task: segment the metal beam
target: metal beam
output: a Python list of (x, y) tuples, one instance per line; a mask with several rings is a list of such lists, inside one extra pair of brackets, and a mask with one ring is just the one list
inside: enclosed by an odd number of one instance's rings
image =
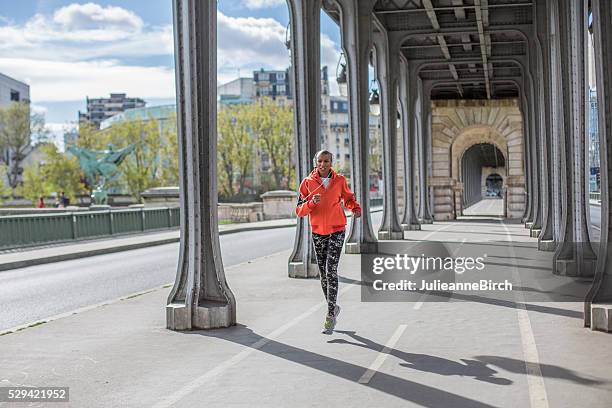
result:
[[(471, 42), (467, 42), (457, 43), (450, 43), (446, 42), (446, 46), (449, 48), (458, 47), (464, 47), (469, 46), (470, 48), (468, 51), (472, 49), (471, 46), (476, 46), (480, 45), (480, 42)], [(421, 44), (417, 45), (407, 45), (400, 47), (403, 49), (409, 49), (432, 48), (437, 48), (440, 44)], [(516, 41), (504, 41), (490, 42), (490, 46), (497, 45), (512, 45), (520, 43), (525, 43), (525, 40), (518, 40)]]
[[(374, 13), (379, 14), (389, 14), (412, 13), (427, 13), (427, 7), (425, 8), (402, 9), (388, 10), (381, 9), (377, 10), (374, 10)], [(448, 6), (432, 7), (432, 11), (455, 11), (458, 9), (466, 10), (467, 9), (474, 9), (477, 7), (474, 5), (454, 5), (452, 6)], [(489, 9), (496, 8), (530, 7), (533, 6), (533, 2), (524, 2), (522, 3), (516, 3), (494, 4), (488, 6)]]
[(489, 78), (487, 47), (485, 35), (484, 31), (486, 26), (488, 28), (488, 0), (474, 0), (476, 16), (476, 19), (478, 30), (482, 60), (486, 85), (487, 98), (491, 100), (491, 92)]

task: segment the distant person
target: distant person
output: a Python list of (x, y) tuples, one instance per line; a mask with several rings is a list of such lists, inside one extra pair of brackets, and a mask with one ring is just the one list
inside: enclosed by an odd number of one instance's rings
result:
[(65, 208), (69, 206), (69, 199), (65, 194), (63, 190), (60, 194), (60, 203), (61, 207), (59, 208)]
[(346, 217), (341, 202), (357, 217), (361, 217), (361, 208), (352, 192), (349, 188), (345, 177), (335, 172), (332, 168), (333, 155), (329, 151), (323, 150), (316, 153), (313, 160), (315, 168), (301, 183), (299, 189), (299, 198), (296, 210), (296, 214), (300, 217), (309, 216), (322, 288), (328, 305), (322, 333), (331, 334), (336, 324), (336, 320), (341, 308), (337, 304), (338, 281), (337, 268), (345, 237)]
[(40, 196), (36, 205), (37, 208), (45, 208), (44, 198), (41, 195), (41, 198)]

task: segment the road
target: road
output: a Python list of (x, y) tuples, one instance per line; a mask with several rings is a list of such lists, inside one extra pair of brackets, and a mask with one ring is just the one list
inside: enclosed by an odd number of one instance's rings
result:
[[(25, 324), (150, 289), (174, 282), (178, 260), (178, 243), (109, 254), (0, 272), (0, 330)], [(221, 248), (224, 265), (227, 267), (292, 248), (295, 234), (295, 228), (270, 229), (272, 230), (253, 231), (224, 235), (220, 237)], [(381, 221), (381, 212), (371, 214), (376, 231)], [(227, 273), (231, 276), (231, 268)]]

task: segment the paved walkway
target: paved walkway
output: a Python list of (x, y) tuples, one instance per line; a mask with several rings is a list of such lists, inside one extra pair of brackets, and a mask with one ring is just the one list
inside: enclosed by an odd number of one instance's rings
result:
[[(461, 221), (423, 225), (423, 230), (407, 232), (407, 238), (416, 241), (427, 239), (462, 245), (458, 253), (477, 251), (488, 253), (488, 262), (511, 272), (523, 285), (506, 300), (484, 296), (456, 295), (443, 299), (425, 295), (421, 302), (367, 303), (361, 301), (360, 256), (343, 254), (340, 266), (340, 303), (343, 308), (336, 331), (329, 337), (319, 333), (325, 308), (318, 280), (287, 279), (286, 266), (288, 251), (227, 268), (226, 275), (237, 299), (238, 326), (210, 331), (176, 332), (165, 329), (165, 307), (169, 286), (12, 333), (0, 337), (0, 385), (70, 386), (70, 403), (57, 406), (84, 407), (325, 407), (336, 406), (361, 407), (573, 407), (608, 408), (612, 399), (612, 336), (582, 328), (582, 302), (525, 302), (530, 292), (545, 292), (549, 282), (572, 285), (572, 279), (551, 276), (549, 268), (551, 254), (537, 251), (523, 226), (467, 217)], [(532, 276), (548, 277), (548, 281), (530, 282)]]
[(490, 216), (503, 217), (503, 199), (499, 198), (485, 198), (473, 205), (464, 209), (463, 214), (466, 216), (479, 215)]

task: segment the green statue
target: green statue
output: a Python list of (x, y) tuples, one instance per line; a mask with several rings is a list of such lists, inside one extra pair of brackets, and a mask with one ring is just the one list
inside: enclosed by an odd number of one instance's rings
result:
[(108, 195), (104, 187), (106, 181), (112, 178), (118, 171), (118, 167), (127, 157), (131, 153), (135, 150), (137, 144), (132, 144), (123, 149), (115, 151), (110, 143), (107, 150), (100, 152), (78, 147), (75, 145), (69, 145), (66, 149), (78, 158), (80, 166), (84, 173), (87, 182), (89, 186), (95, 186), (91, 198), (93, 204), (107, 204), (108, 200)]

